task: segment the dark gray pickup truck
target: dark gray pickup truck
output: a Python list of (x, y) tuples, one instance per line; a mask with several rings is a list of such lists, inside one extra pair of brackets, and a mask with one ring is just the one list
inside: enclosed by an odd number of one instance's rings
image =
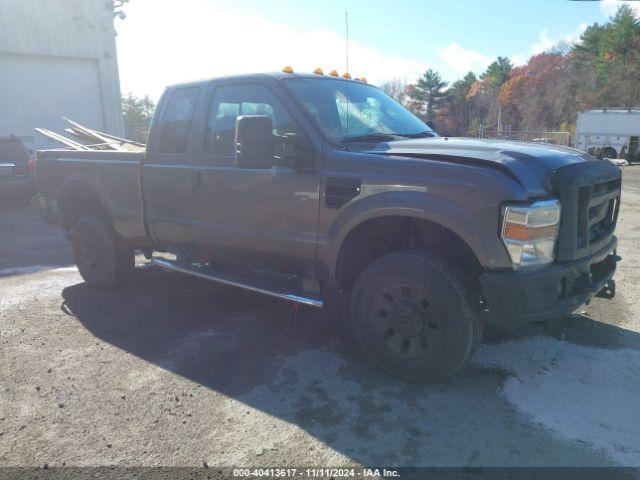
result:
[(278, 73), (228, 77), (174, 86), (165, 91), (153, 120), (146, 153), (38, 151), (36, 174), (44, 218), (70, 230), (76, 264), (85, 281), (100, 288), (122, 285), (132, 271), (135, 248), (161, 267), (316, 307), (339, 295), (350, 296), (352, 321), (361, 346), (375, 363), (397, 376), (412, 381), (437, 381), (456, 372), (473, 353), (486, 322), (508, 325), (563, 317), (598, 293), (613, 295), (613, 276), (617, 260), (615, 229), (621, 190), (620, 169), (577, 150), (526, 143), (442, 137), (377, 88), (360, 81), (313, 74)]

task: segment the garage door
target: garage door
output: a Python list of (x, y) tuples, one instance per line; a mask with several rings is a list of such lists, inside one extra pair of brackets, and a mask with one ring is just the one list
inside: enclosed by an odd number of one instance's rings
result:
[(42, 127), (61, 132), (66, 126), (61, 117), (65, 116), (92, 128), (103, 129), (104, 124), (97, 63), (90, 59), (76, 59), (0, 53), (0, 135), (13, 134), (24, 138), (27, 148), (36, 149), (60, 146), (45, 139), (32, 130), (36, 127)]

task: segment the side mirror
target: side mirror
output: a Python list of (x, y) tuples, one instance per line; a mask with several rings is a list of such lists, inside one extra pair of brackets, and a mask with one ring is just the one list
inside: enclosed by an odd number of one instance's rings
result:
[(271, 117), (264, 115), (243, 115), (237, 117), (236, 122), (235, 147), (235, 157), (236, 165), (241, 168), (268, 168), (274, 165), (274, 160), (273, 149), (275, 141)]
[(306, 170), (314, 168), (313, 152), (311, 147), (311, 143), (306, 134), (299, 132), (297, 133), (286, 133), (280, 137), (283, 139), (282, 150), (282, 157), (286, 165), (294, 168), (298, 170)]

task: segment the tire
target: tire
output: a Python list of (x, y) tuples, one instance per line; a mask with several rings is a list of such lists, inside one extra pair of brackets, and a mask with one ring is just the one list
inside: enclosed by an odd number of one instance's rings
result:
[(110, 224), (102, 218), (92, 214), (84, 214), (76, 221), (71, 230), (73, 257), (81, 275), (86, 283), (94, 287), (106, 289), (115, 288), (126, 283), (134, 266), (134, 249), (123, 242)]
[(482, 333), (476, 290), (472, 288), (473, 282), (447, 261), (422, 251), (412, 250), (391, 253), (379, 258), (366, 267), (357, 280), (351, 297), (351, 315), (357, 337), (363, 349), (373, 362), (387, 372), (401, 379), (418, 383), (432, 383), (439, 382), (456, 373), (471, 356), (480, 341)]
[(618, 158), (618, 154), (616, 150), (614, 148), (610, 147), (605, 147), (603, 150), (603, 158)]

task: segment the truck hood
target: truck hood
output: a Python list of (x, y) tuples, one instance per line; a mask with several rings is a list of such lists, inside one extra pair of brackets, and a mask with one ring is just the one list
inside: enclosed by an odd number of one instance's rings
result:
[(550, 174), (559, 168), (569, 164), (596, 161), (592, 156), (575, 149), (553, 145), (545, 145), (526, 142), (491, 140), (467, 138), (432, 137), (426, 138), (402, 140), (379, 143), (372, 148), (371, 144), (362, 144), (360, 149), (354, 143), (351, 148), (366, 153), (456, 163), (477, 165), (501, 170), (522, 184), (532, 196), (550, 194)]

